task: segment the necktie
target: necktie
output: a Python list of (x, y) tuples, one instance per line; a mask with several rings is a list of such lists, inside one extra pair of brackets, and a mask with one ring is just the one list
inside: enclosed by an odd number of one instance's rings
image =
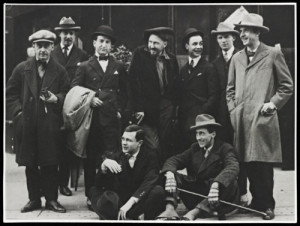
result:
[(228, 52), (226, 50), (223, 55), (225, 61), (228, 62), (229, 58), (228, 56)]
[(38, 73), (40, 78), (42, 79), (44, 75), (46, 66), (46, 62), (38, 62)]
[(134, 159), (133, 155), (129, 154), (126, 154), (126, 157), (129, 164), (132, 169), (134, 165)]
[(99, 58), (99, 61), (103, 61), (101, 60), (106, 61), (107, 61), (109, 57), (108, 55), (104, 56), (99, 56), (98, 60)]
[(191, 74), (193, 72), (194, 68), (194, 63), (193, 59), (192, 59), (189, 65), (189, 73)]
[(68, 56), (68, 52), (67, 54), (68, 48), (68, 46), (64, 46), (63, 49), (63, 54), (66, 59)]
[(165, 74), (163, 58), (162, 57), (158, 57), (156, 62), (156, 66), (158, 74), (160, 88), (161, 94), (162, 95), (164, 94), (166, 85), (167, 85), (167, 82)]
[(255, 52), (247, 50), (247, 53), (248, 57), (253, 57), (255, 54)]
[(205, 158), (207, 158), (208, 154), (209, 156), (210, 150), (206, 149), (206, 151), (204, 155)]

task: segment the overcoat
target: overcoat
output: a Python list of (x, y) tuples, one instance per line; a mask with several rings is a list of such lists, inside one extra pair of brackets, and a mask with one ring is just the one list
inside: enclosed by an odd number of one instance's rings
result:
[(254, 161), (271, 162), (282, 162), (281, 143), (277, 110), (274, 114), (265, 116), (260, 113), (263, 104), (272, 101), (279, 111), (293, 94), (293, 82), (288, 68), (285, 61), (282, 53), (279, 49), (265, 45), (261, 42), (252, 60), (249, 64), (245, 49), (238, 52), (233, 56), (229, 69), (227, 91), (226, 97), (231, 120), (235, 134), (234, 140), (235, 146), (240, 154), (241, 161), (248, 162)]
[(210, 114), (214, 116), (216, 112), (218, 98), (219, 88), (218, 81), (211, 64), (202, 57), (201, 58), (198, 63), (195, 67), (191, 74), (189, 74), (188, 69), (188, 63), (184, 65), (180, 72), (181, 84), (180, 88), (181, 96), (179, 104), (179, 119), (184, 130), (186, 131), (190, 129), (190, 126), (194, 125), (195, 119), (197, 115), (202, 114)]
[[(62, 109), (66, 93), (68, 92), (70, 83), (66, 70), (59, 64), (50, 57), (42, 82), (41, 89), (46, 88), (58, 97), (58, 103), (44, 103), (40, 98), (40, 93), (38, 93), (38, 74), (37, 70), (36, 59), (32, 58), (17, 65), (12, 74), (7, 84), (6, 91), (6, 97), (8, 112), (13, 118), (15, 132), (14, 136), (15, 140), (16, 162), (21, 166), (30, 166), (36, 164), (43, 166), (58, 164), (60, 145), (60, 128), (62, 125)], [(17, 113), (22, 112), (21, 115)], [(45, 109), (47, 109), (47, 114)]]

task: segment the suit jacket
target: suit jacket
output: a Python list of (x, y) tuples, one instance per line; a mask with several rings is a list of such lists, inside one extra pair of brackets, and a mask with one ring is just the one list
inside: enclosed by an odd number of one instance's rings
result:
[(77, 69), (81, 62), (88, 60), (88, 56), (86, 52), (85, 51), (80, 49), (74, 45), (73, 46), (67, 58), (64, 57), (60, 44), (56, 46), (55, 47), (51, 54), (54, 59), (63, 66), (64, 66), (68, 73), (71, 82), (73, 80)]
[[(58, 103), (44, 103), (40, 98), (41, 93), (38, 93), (38, 74), (37, 70), (36, 59), (32, 58), (17, 65), (8, 81), (6, 88), (6, 101), (9, 114), (13, 117), (14, 127), (14, 145), (16, 152), (16, 162), (22, 166), (33, 166), (36, 162), (37, 157), (37, 165), (51, 165), (58, 164), (58, 158), (60, 147), (60, 128), (62, 125), (62, 109), (65, 97), (70, 85), (68, 76), (66, 70), (51, 57), (47, 65), (42, 84), (41, 89), (46, 88), (58, 97)], [(22, 112), (22, 114), (17, 116), (18, 112)], [(47, 109), (47, 114), (45, 111), (45, 106)]]
[(198, 114), (210, 114), (214, 116), (217, 106), (219, 87), (217, 77), (213, 70), (212, 65), (207, 62), (202, 56), (201, 58), (191, 74), (189, 74), (188, 69), (188, 63), (184, 65), (180, 72), (181, 82), (181, 96), (179, 108), (179, 119), (184, 130), (189, 130), (190, 126), (194, 125), (195, 119)]
[[(109, 171), (105, 174), (99, 169), (96, 179), (96, 186), (100, 187), (104, 187), (109, 190), (112, 190), (118, 193), (123, 203), (127, 201), (131, 196), (141, 199), (147, 195), (150, 190), (154, 185), (157, 181), (159, 176), (159, 168), (158, 161), (156, 153), (152, 150), (148, 149), (142, 145), (142, 146), (136, 160), (133, 168), (130, 167), (127, 158), (123, 152), (114, 153), (111, 158), (117, 161), (122, 167), (122, 171), (117, 174), (110, 173)], [(100, 164), (101, 165), (103, 161), (101, 161)]]
[(279, 124), (277, 110), (271, 115), (262, 115), (260, 112), (263, 104), (272, 101), (279, 111), (293, 94), (293, 82), (288, 68), (284, 59), (283, 54), (280, 49), (268, 46), (261, 42), (251, 62), (248, 65), (248, 58), (244, 49), (236, 53), (233, 57), (229, 69), (227, 91), (226, 97), (231, 120), (235, 134), (234, 144), (237, 149), (240, 153), (243, 161), (248, 162), (254, 161), (273, 162), (282, 162), (281, 146)]
[[(161, 98), (158, 74), (156, 66), (156, 59), (150, 55), (150, 53), (145, 46), (140, 46), (134, 51), (132, 61), (129, 70), (129, 78), (131, 90), (132, 92), (131, 99), (133, 111), (138, 112), (144, 112), (145, 114), (143, 121), (148, 124), (153, 125), (158, 125), (159, 121), (160, 105), (160, 100)], [(175, 106), (178, 100), (179, 92), (178, 94), (179, 74), (179, 68), (177, 60), (175, 56), (168, 52), (167, 51), (167, 55), (171, 58), (165, 60), (165, 64), (168, 84), (165, 91), (164, 97), (172, 101)]]
[(108, 65), (106, 71), (104, 72), (100, 65), (96, 56), (94, 54), (89, 60), (84, 62), (80, 64), (79, 68), (77, 69), (75, 77), (71, 84), (71, 88), (77, 85), (88, 88), (96, 92), (96, 96), (100, 98), (103, 102), (103, 106), (94, 109), (94, 111), (98, 111), (100, 125), (106, 126), (112, 121), (117, 119), (117, 112), (122, 113), (126, 105), (128, 97), (127, 90), (127, 73), (122, 62), (118, 61), (113, 57), (111, 55), (108, 60)]

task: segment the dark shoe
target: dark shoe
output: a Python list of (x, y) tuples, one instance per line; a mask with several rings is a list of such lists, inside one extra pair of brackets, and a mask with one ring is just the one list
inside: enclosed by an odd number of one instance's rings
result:
[(46, 201), (46, 203), (45, 208), (49, 210), (51, 210), (55, 212), (61, 213), (65, 213), (66, 211), (66, 209), (58, 202), (53, 200), (51, 201)]
[(95, 212), (92, 206), (91, 201), (88, 197), (87, 200), (87, 206), (89, 210)]
[(263, 216), (263, 219), (266, 220), (270, 220), (274, 219), (275, 216), (274, 211), (273, 209), (269, 208), (265, 211), (264, 212), (268, 215)]
[(72, 193), (70, 189), (66, 186), (60, 186), (60, 193), (63, 195), (68, 196), (72, 196)]
[(21, 213), (24, 213), (39, 209), (41, 208), (41, 200), (37, 200), (33, 201), (29, 201), (21, 210)]

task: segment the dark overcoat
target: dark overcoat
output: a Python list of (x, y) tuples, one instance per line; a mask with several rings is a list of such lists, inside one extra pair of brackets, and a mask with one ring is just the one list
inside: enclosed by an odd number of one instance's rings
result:
[[(40, 89), (46, 88), (58, 97), (58, 103), (44, 103), (40, 98), (40, 93), (38, 93), (38, 76), (36, 60), (32, 58), (17, 65), (12, 74), (7, 84), (6, 91), (6, 101), (9, 114), (13, 117), (15, 132), (14, 136), (15, 140), (16, 162), (21, 166), (30, 166), (36, 164), (43, 166), (58, 164), (58, 160), (60, 147), (60, 128), (62, 125), (62, 109), (66, 93), (68, 92), (70, 84), (66, 70), (51, 57), (45, 71), (42, 84)], [(45, 107), (48, 109), (46, 114)], [(22, 112), (19, 116), (18, 112)]]
[[(146, 46), (140, 46), (135, 50), (133, 54), (133, 58), (129, 70), (129, 77), (131, 93), (132, 93), (131, 98), (133, 110), (135, 112), (144, 112), (145, 114), (143, 121), (149, 125), (157, 126), (159, 122), (160, 108), (160, 103), (161, 97), (158, 73), (156, 66), (156, 61), (155, 57), (152, 57)], [(164, 96), (168, 99), (172, 101), (175, 106), (180, 95), (178, 88), (179, 82), (179, 68), (177, 60), (175, 56), (168, 52), (167, 53), (170, 59), (165, 60), (166, 71), (168, 84)]]

